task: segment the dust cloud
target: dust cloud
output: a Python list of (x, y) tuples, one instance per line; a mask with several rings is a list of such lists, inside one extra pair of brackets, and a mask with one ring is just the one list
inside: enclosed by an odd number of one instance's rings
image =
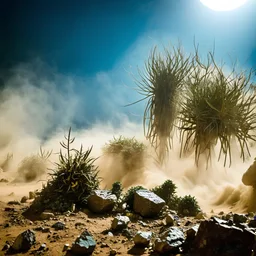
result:
[[(148, 144), (144, 137), (142, 124), (131, 121), (127, 115), (120, 113), (116, 113), (120, 121), (118, 126), (105, 122), (97, 121), (88, 128), (77, 128), (73, 118), (79, 113), (79, 97), (71, 90), (75, 81), (70, 78), (64, 78), (54, 74), (50, 76), (42, 76), (43, 70), (31, 71), (31, 66), (22, 66), (15, 69), (12, 76), (5, 80), (3, 89), (0, 94), (0, 179), (9, 181), (0, 183), (0, 201), (20, 200), (22, 196), (28, 195), (28, 192), (43, 188), (42, 184), (46, 183), (49, 176), (50, 169), (54, 167), (54, 162), (58, 161), (59, 144), (67, 133), (69, 127), (73, 127), (72, 134), (75, 138), (74, 147), (78, 149), (82, 143), (85, 150), (93, 145), (92, 156), (98, 158), (95, 163), (99, 166), (100, 174), (102, 178), (102, 188), (110, 188), (113, 182), (121, 181), (125, 188), (134, 185), (140, 185), (151, 188), (162, 183), (167, 179), (172, 179), (178, 187), (177, 192), (180, 196), (191, 194), (197, 198), (202, 209), (207, 212), (220, 210), (229, 211), (254, 211), (256, 197), (254, 188), (243, 185), (242, 180), (243, 174), (253, 162), (253, 157), (249, 157), (244, 163), (235, 155), (231, 167), (223, 167), (222, 161), (218, 162), (216, 157), (213, 157), (211, 166), (207, 169), (203, 160), (199, 167), (195, 166), (193, 154), (180, 158), (179, 153), (179, 140), (175, 138), (173, 144), (175, 149), (170, 151), (168, 162), (162, 167), (157, 164), (154, 151)], [(102, 147), (112, 139), (121, 135), (127, 137), (134, 137), (148, 146), (148, 150), (145, 156), (145, 164), (127, 173), (124, 167), (124, 163), (121, 157), (108, 157), (102, 153)], [(51, 152), (49, 158), (43, 160), (39, 157), (40, 147), (46, 152)], [(256, 150), (251, 148), (252, 156), (256, 156)], [(62, 90), (58, 89), (59, 82), (62, 84)]]

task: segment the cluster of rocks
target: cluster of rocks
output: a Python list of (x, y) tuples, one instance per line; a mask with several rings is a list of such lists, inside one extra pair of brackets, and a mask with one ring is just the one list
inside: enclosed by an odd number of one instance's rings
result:
[[(202, 255), (221, 255), (225, 256), (252, 255), (256, 252), (256, 245), (255, 241), (256, 229), (256, 219), (253, 214), (247, 215), (230, 213), (226, 215), (222, 213), (209, 219), (201, 212), (194, 218), (181, 225), (181, 219), (176, 212), (168, 209), (165, 204), (165, 201), (152, 192), (145, 190), (137, 190), (134, 195), (133, 210), (136, 214), (126, 211), (117, 214), (113, 218), (109, 230), (106, 230), (106, 234), (113, 235), (121, 233), (134, 242), (134, 247), (138, 247), (146, 249), (150, 252), (161, 254)], [(97, 213), (104, 213), (113, 211), (116, 200), (116, 196), (105, 190), (95, 190), (88, 200), (88, 206), (91, 211)], [(96, 240), (90, 232), (86, 229), (71, 243), (73, 245), (65, 244), (63, 250), (67, 250), (73, 255), (83, 255), (92, 254), (97, 246)], [(8, 244), (3, 249), (7, 249), (15, 251), (28, 251), (35, 243), (37, 230), (27, 230), (20, 234), (15, 240), (12, 245)], [(152, 218), (159, 217), (161, 212), (162, 218), (158, 232), (144, 230), (142, 229), (148, 225), (142, 221), (146, 218)], [(130, 224), (135, 221), (134, 215), (139, 216), (136, 220), (142, 228), (133, 233)], [(52, 227), (57, 231), (66, 229), (64, 222), (57, 221)], [(40, 216), (41, 220), (46, 220), (54, 218), (54, 213), (44, 212)], [(42, 244), (38, 250), (47, 250), (46, 244)], [(115, 250), (111, 250), (109, 254), (114, 255), (119, 252)]]

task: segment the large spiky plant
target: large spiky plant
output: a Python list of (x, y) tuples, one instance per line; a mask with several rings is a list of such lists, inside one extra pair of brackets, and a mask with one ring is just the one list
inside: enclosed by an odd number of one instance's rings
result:
[(44, 187), (40, 193), (39, 197), (33, 202), (32, 208), (37, 208), (41, 210), (47, 209), (56, 210), (61, 212), (70, 209), (72, 203), (74, 203), (82, 206), (86, 204), (86, 200), (93, 190), (98, 189), (101, 181), (98, 175), (98, 167), (94, 163), (96, 159), (90, 156), (92, 149), (92, 147), (84, 151), (82, 144), (79, 150), (72, 147), (72, 145), (75, 139), (71, 137), (71, 128), (70, 128), (67, 136), (65, 136), (65, 141), (61, 142), (60, 143), (65, 152), (65, 154), (61, 149), (59, 155), (59, 161), (50, 174), (51, 178)]
[(241, 154), (241, 158), (244, 160), (247, 153), (250, 154), (248, 144), (251, 141), (255, 141), (256, 137), (253, 131), (256, 127), (255, 102), (255, 95), (251, 90), (251, 79), (252, 71), (246, 73), (244, 72), (236, 73), (235, 69), (226, 76), (223, 70), (223, 67), (219, 67), (214, 60), (214, 54), (210, 52), (208, 56), (208, 60), (206, 64), (201, 61), (197, 50), (193, 64), (193, 72), (187, 80), (187, 85), (181, 110), (180, 120), (181, 142), (182, 142), (181, 153), (185, 153), (191, 150), (195, 150), (195, 160), (198, 165), (201, 154), (206, 153), (207, 157), (207, 165), (211, 158), (214, 146), (219, 142), (220, 146), (218, 159), (224, 154), (224, 167), (229, 157), (229, 166), (232, 162), (231, 152), (232, 152), (231, 145), (235, 138), (238, 143)]
[(137, 83), (138, 87), (138, 92), (144, 97), (139, 101), (146, 100), (147, 101), (144, 113), (143, 123), (145, 136), (150, 141), (151, 145), (155, 148), (160, 164), (164, 162), (167, 153), (171, 146), (171, 141), (173, 134), (174, 126), (178, 111), (179, 95), (184, 84), (184, 79), (189, 73), (191, 69), (190, 57), (185, 57), (180, 46), (178, 47), (173, 47), (170, 49), (164, 48), (164, 54), (161, 54), (156, 47), (151, 51), (151, 54), (145, 64), (145, 72), (139, 71), (140, 79)]

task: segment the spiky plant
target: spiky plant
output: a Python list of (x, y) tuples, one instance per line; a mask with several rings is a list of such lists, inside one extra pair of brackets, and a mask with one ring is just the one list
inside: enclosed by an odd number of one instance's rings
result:
[(198, 165), (201, 154), (207, 154), (207, 165), (211, 158), (214, 146), (219, 142), (220, 146), (218, 159), (224, 154), (224, 167), (229, 157), (229, 166), (232, 162), (231, 151), (232, 151), (231, 144), (234, 138), (238, 141), (242, 159), (245, 160), (246, 153), (250, 154), (248, 144), (251, 141), (255, 141), (256, 137), (253, 131), (256, 126), (255, 103), (256, 96), (251, 91), (251, 80), (252, 70), (248, 74), (242, 73), (237, 73), (233, 70), (228, 76), (224, 74), (223, 67), (218, 66), (215, 61), (213, 53), (209, 52), (207, 64), (203, 64), (199, 57), (197, 51), (194, 61), (193, 68), (193, 72), (187, 80), (187, 85), (181, 110), (180, 121), (181, 143), (182, 143), (181, 154), (195, 149), (195, 160)]
[(122, 162), (123, 160), (125, 170), (130, 171), (134, 169), (138, 169), (144, 166), (144, 163), (146, 155), (146, 146), (144, 143), (140, 142), (135, 138), (129, 138), (122, 136), (117, 137), (119, 138), (114, 138), (107, 143), (103, 148), (103, 152), (104, 154), (113, 155), (120, 155), (122, 158)]
[(85, 205), (88, 197), (92, 191), (99, 188), (100, 180), (98, 176), (98, 170), (94, 163), (96, 159), (90, 156), (92, 149), (92, 147), (85, 151), (84, 152), (82, 144), (79, 150), (71, 147), (75, 139), (71, 137), (71, 128), (70, 128), (67, 136), (65, 136), (65, 141), (60, 143), (62, 147), (66, 152), (65, 155), (60, 148), (59, 161), (56, 165), (56, 167), (50, 174), (51, 178), (41, 192), (35, 203), (39, 208), (45, 208), (60, 211), (64, 211), (70, 209), (72, 203), (80, 205)]
[(138, 71), (142, 80), (137, 81), (138, 91), (143, 97), (142, 99), (132, 104), (134, 104), (143, 100), (147, 100), (147, 101), (144, 113), (143, 123), (145, 135), (155, 149), (156, 153), (157, 153), (160, 164), (164, 162), (166, 155), (171, 147), (171, 141), (173, 134), (174, 126), (178, 111), (178, 106), (180, 93), (184, 84), (184, 78), (189, 74), (191, 67), (190, 58), (184, 56), (180, 47), (174, 47), (170, 50), (166, 48), (164, 50), (164, 55), (158, 52), (156, 46), (152, 51), (150, 56), (145, 64), (145, 72)]
[(34, 154), (30, 156), (25, 157), (21, 162), (19, 165), (17, 173), (18, 174), (14, 181), (17, 182), (30, 182), (35, 180), (39, 178), (44, 174), (47, 172), (48, 163), (48, 159), (52, 153), (52, 151), (46, 151), (41, 148), (40, 146), (40, 150), (38, 154)]

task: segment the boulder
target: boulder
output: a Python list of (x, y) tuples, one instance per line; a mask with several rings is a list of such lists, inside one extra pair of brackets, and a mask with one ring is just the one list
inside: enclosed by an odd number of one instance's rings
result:
[(92, 212), (99, 213), (103, 213), (111, 211), (114, 207), (117, 200), (117, 199), (116, 195), (112, 194), (110, 191), (106, 190), (96, 190), (89, 196), (88, 201), (88, 207)]
[(143, 189), (139, 190), (137, 190), (134, 195), (134, 199), (133, 210), (137, 213), (138, 213), (144, 217), (153, 217), (158, 215), (162, 209), (165, 204), (165, 201), (154, 193), (150, 191)]
[(30, 230), (27, 230), (17, 236), (12, 246), (11, 247), (13, 250), (18, 252), (27, 251), (35, 244), (36, 240), (35, 234), (34, 232)]
[(167, 229), (162, 233), (159, 236), (155, 241), (154, 244), (154, 251), (160, 253), (179, 253), (180, 251), (180, 249), (183, 245), (185, 241), (185, 237), (183, 232), (177, 227), (171, 227)]
[(125, 216), (117, 216), (113, 219), (111, 227), (114, 230), (120, 230), (126, 228), (128, 224), (130, 221), (129, 217)]
[(247, 186), (251, 186), (256, 187), (256, 159), (253, 164), (249, 167), (247, 171), (243, 174), (242, 179), (243, 184)]
[(92, 254), (96, 246), (96, 242), (92, 236), (88, 231), (84, 231), (75, 241), (72, 245), (71, 249), (71, 253), (75, 255), (83, 255)]
[(196, 236), (193, 247), (195, 252), (199, 255), (213, 255), (211, 256), (219, 255), (232, 256), (247, 255), (251, 255), (254, 243), (255, 233), (248, 228), (244, 227), (243, 229), (235, 226), (229, 226), (227, 221), (216, 218), (212, 218), (212, 219), (201, 222)]
[(146, 232), (138, 231), (134, 237), (133, 240), (136, 246), (144, 246), (144, 247), (148, 246), (152, 237), (152, 232)]

